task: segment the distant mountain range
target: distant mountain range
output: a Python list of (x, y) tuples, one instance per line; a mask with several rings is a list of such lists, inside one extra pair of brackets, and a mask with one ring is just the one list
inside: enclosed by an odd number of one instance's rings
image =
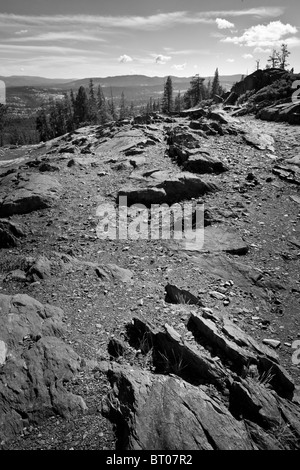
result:
[[(87, 87), (91, 78), (77, 79), (48, 78), (33, 76), (0, 76), (0, 80), (4, 81), (7, 88), (16, 87), (53, 87), (65, 90), (78, 89), (81, 85)], [(99, 77), (92, 77), (95, 86), (112, 87), (122, 88), (133, 87), (150, 87), (163, 86), (166, 77), (151, 77), (143, 75), (124, 75), (120, 76), (111, 76), (103, 78)], [(192, 77), (180, 77), (172, 76), (172, 81), (175, 89), (182, 89), (182, 91), (188, 88)], [(220, 82), (224, 87), (229, 88), (236, 82), (240, 80), (242, 75), (237, 73), (236, 75), (220, 76)], [(208, 80), (214, 77), (204, 77)]]
[[(54, 79), (32, 76), (14, 76), (6, 77), (0, 76), (0, 80), (4, 81), (6, 85), (6, 102), (9, 108), (11, 115), (22, 117), (27, 117), (34, 116), (37, 110), (45, 103), (49, 103), (49, 99), (55, 99), (72, 90), (76, 93), (80, 86), (89, 87), (90, 78), (78, 79)], [(155, 100), (162, 97), (164, 85), (166, 77), (151, 77), (143, 75), (124, 75), (122, 76), (114, 76), (102, 78), (98, 77), (92, 77), (95, 89), (101, 84), (106, 98), (113, 97), (118, 104), (123, 92), (128, 104), (132, 103), (137, 107), (145, 105), (151, 97)], [(172, 76), (174, 96), (179, 92), (183, 93), (189, 88), (192, 77), (180, 77)], [(233, 84), (240, 81), (242, 75), (220, 76), (220, 83), (225, 89), (230, 90)], [(205, 77), (206, 82), (214, 77)]]

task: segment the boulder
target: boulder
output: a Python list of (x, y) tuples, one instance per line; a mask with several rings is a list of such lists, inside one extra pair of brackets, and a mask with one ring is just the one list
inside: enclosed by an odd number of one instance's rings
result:
[(6, 217), (15, 214), (22, 214), (50, 207), (59, 199), (62, 188), (58, 181), (53, 177), (45, 175), (34, 173), (29, 174), (13, 173), (1, 179), (0, 188), (0, 217)]
[(133, 272), (132, 271), (128, 269), (122, 268), (114, 264), (109, 264), (105, 265), (100, 265), (95, 268), (97, 276), (101, 279), (103, 280), (123, 282), (128, 283), (132, 283)]
[(27, 276), (33, 280), (36, 280), (36, 278), (41, 279), (48, 278), (51, 274), (51, 263), (45, 256), (41, 255), (36, 258), (28, 269), (27, 272)]
[(221, 124), (231, 124), (237, 122), (237, 120), (231, 116), (230, 115), (230, 114), (223, 110), (219, 109), (217, 110), (212, 111), (208, 114), (208, 118), (212, 120), (214, 120), (220, 123)]
[(46, 172), (54, 172), (59, 171), (59, 167), (54, 165), (52, 165), (47, 162), (44, 162), (39, 165), (39, 170), (41, 173)]
[(230, 92), (226, 98), (224, 102), (224, 105), (234, 105), (236, 102), (238, 98), (238, 94), (234, 92)]
[(189, 199), (198, 197), (209, 192), (213, 192), (219, 189), (217, 187), (214, 183), (209, 183), (205, 182), (198, 177), (188, 172), (181, 172), (164, 180), (157, 184), (156, 188), (162, 188), (166, 191), (167, 197), (167, 202), (170, 203), (177, 202), (185, 199)]
[(276, 164), (272, 170), (272, 172), (280, 178), (288, 182), (295, 184), (300, 185), (300, 169), (297, 164), (297, 157), (294, 158), (296, 159), (288, 159), (293, 162), (288, 164), (282, 165)]
[(166, 301), (171, 303), (178, 304), (183, 304), (194, 305), (203, 306), (203, 305), (202, 301), (188, 291), (184, 289), (181, 289), (174, 285), (169, 284), (165, 287), (166, 293)]
[(204, 272), (216, 278), (221, 278), (225, 280), (231, 279), (236, 285), (244, 291), (253, 294), (258, 297), (269, 299), (268, 290), (278, 286), (274, 278), (267, 273), (260, 270), (245, 263), (232, 259), (224, 254), (219, 253), (203, 254), (198, 254), (195, 256), (195, 251), (191, 251), (192, 256), (191, 260)]
[(192, 119), (197, 119), (203, 117), (207, 115), (207, 111), (203, 108), (199, 108), (195, 109), (190, 109), (182, 111), (180, 114), (181, 117), (188, 117)]
[(143, 188), (144, 187), (135, 189), (131, 186), (127, 186), (120, 189), (118, 193), (118, 197), (127, 197), (127, 203), (129, 206), (133, 204), (138, 203), (148, 206), (152, 204), (160, 204), (166, 201), (167, 195), (166, 197), (166, 192), (163, 188), (151, 187), (150, 186)]
[(146, 158), (143, 156), (134, 156), (128, 159), (130, 164), (134, 167), (132, 168), (137, 168), (144, 165), (146, 162)]
[[(200, 144), (201, 143), (199, 138), (193, 133), (187, 131), (178, 126), (173, 129), (170, 133), (168, 140), (169, 145), (172, 145), (177, 144), (178, 146), (185, 147), (189, 149), (191, 149), (198, 148)], [(201, 127), (202, 129), (202, 124)]]
[(181, 250), (193, 253), (216, 253), (225, 252), (238, 255), (244, 255), (248, 252), (249, 248), (240, 235), (231, 229), (227, 229), (223, 227), (215, 226), (207, 226), (205, 229), (201, 228), (195, 230), (190, 234), (188, 239), (176, 240), (172, 241), (173, 249)]
[(202, 125), (201, 121), (194, 120), (190, 122), (189, 127), (192, 129), (200, 130), (202, 129)]
[(212, 192), (218, 190), (217, 186), (213, 183), (207, 183), (191, 173), (187, 172), (183, 172), (173, 175), (170, 173), (162, 171), (163, 172), (156, 172), (151, 175), (156, 183), (154, 185), (138, 188), (126, 187), (119, 190), (118, 197), (126, 195), (128, 204), (140, 203), (146, 205), (167, 203), (171, 204), (186, 199), (196, 198), (208, 192)]
[(274, 138), (267, 134), (257, 132), (259, 131), (252, 130), (248, 132), (247, 132), (243, 135), (243, 139), (245, 140), (247, 144), (253, 146), (258, 149), (261, 150), (274, 150)]
[(269, 106), (262, 109), (256, 114), (259, 119), (270, 121), (281, 121), (288, 122), (291, 124), (300, 124), (300, 103), (287, 102), (289, 103), (285, 103)]
[(205, 173), (221, 173), (229, 170), (218, 158), (213, 156), (208, 153), (201, 152), (201, 153), (190, 155), (184, 165), (185, 170), (194, 173), (202, 174)]
[(18, 243), (20, 238), (25, 237), (25, 234), (21, 227), (17, 224), (5, 219), (0, 219), (0, 248), (6, 248), (13, 247), (17, 246)]
[(300, 155), (297, 155), (293, 157), (285, 160), (285, 164), (286, 163), (290, 165), (295, 165), (299, 167), (300, 167)]
[(41, 303), (25, 294), (18, 294), (13, 296), (0, 294), (0, 359), (1, 363), (0, 386), (0, 441), (4, 442), (21, 432), (23, 427), (33, 423), (37, 424), (52, 415), (58, 414), (67, 418), (73, 413), (86, 408), (86, 406), (81, 398), (70, 393), (65, 389), (65, 383), (71, 380), (81, 367), (81, 358), (61, 338), (64, 331), (62, 321), (64, 313), (60, 308)]

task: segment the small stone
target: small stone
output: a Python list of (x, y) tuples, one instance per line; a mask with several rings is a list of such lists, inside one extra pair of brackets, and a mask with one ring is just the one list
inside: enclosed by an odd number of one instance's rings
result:
[(213, 309), (206, 307), (202, 307), (202, 311), (208, 313), (213, 314), (213, 312), (214, 314)]
[(0, 365), (3, 365), (5, 363), (7, 354), (7, 347), (5, 342), (1, 340), (0, 341)]
[(263, 344), (265, 344), (274, 348), (278, 348), (280, 346), (281, 342), (279, 340), (269, 339), (263, 339)]
[(219, 300), (224, 300), (226, 299), (226, 295), (223, 294), (217, 291), (210, 291), (209, 294), (212, 295), (210, 296)]

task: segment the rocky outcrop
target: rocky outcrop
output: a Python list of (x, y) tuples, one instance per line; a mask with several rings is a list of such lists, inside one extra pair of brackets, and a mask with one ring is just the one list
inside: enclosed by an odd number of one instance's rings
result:
[(110, 374), (110, 379), (114, 385), (114, 389), (120, 391), (114, 398), (115, 414), (122, 422), (120, 433), (122, 437), (118, 445), (120, 449), (135, 450), (168, 450), (176, 451), (199, 450), (234, 450), (252, 450), (253, 446), (248, 436), (244, 423), (236, 421), (221, 403), (207, 394), (204, 390), (189, 384), (182, 385), (182, 382), (175, 377), (170, 377), (162, 375), (151, 375), (149, 372), (120, 367), (113, 370)]
[[(128, 326), (127, 334), (131, 345), (145, 355), (152, 355), (154, 374), (150, 371), (113, 363), (107, 370), (112, 389), (103, 405), (103, 413), (117, 424), (118, 446), (120, 450), (229, 450), (299, 449), (300, 425), (300, 407), (293, 399), (295, 387), (288, 373), (280, 366), (275, 352), (249, 336), (227, 318), (219, 318), (210, 311), (200, 309), (191, 313), (187, 326), (195, 340), (184, 341), (183, 335), (166, 324), (162, 330), (139, 318), (135, 318)], [(123, 345), (118, 356), (127, 348)], [(284, 428), (288, 434), (281, 433)]]
[(300, 104), (298, 103), (288, 102), (290, 103), (279, 104), (267, 107), (261, 110), (257, 113), (256, 117), (263, 120), (272, 121), (283, 121), (287, 122), (291, 124), (300, 124)]
[[(178, 165), (183, 167), (184, 170), (194, 173), (202, 174), (209, 173), (221, 173), (227, 171), (228, 167), (218, 158), (205, 149), (203, 149), (203, 145), (200, 139), (187, 131), (183, 131), (180, 127), (176, 127), (169, 134), (168, 140), (169, 144), (169, 156), (176, 161)], [(201, 129), (205, 136), (219, 134), (223, 135), (224, 133), (220, 123), (227, 123), (227, 113), (224, 113), (215, 111), (211, 115), (220, 122), (211, 122), (209, 126), (206, 122), (198, 121), (192, 121), (190, 127), (194, 129)], [(228, 124), (232, 118), (228, 114)]]
[(248, 91), (253, 90), (257, 91), (266, 86), (271, 84), (275, 81), (281, 78), (286, 72), (285, 70), (279, 69), (274, 68), (274, 69), (257, 70), (251, 74), (247, 76), (242, 80), (234, 85), (231, 90), (231, 93), (235, 93), (238, 97)]
[(300, 185), (300, 167), (293, 161), (289, 159), (290, 163), (282, 164), (276, 164), (273, 169), (272, 172), (280, 178), (290, 183)]
[(28, 213), (33, 211), (50, 207), (59, 199), (62, 188), (58, 181), (54, 178), (46, 175), (35, 173), (12, 173), (1, 179), (0, 184), (0, 217), (6, 217), (15, 214), (21, 214)]
[(0, 438), (3, 442), (21, 431), (23, 427), (31, 423), (37, 423), (46, 418), (57, 413), (65, 417), (86, 407), (81, 397), (70, 394), (65, 388), (65, 383), (72, 379), (74, 375), (80, 369), (81, 359), (61, 338), (63, 331), (63, 311), (57, 307), (46, 304), (44, 305), (28, 295), (19, 294), (12, 296), (0, 294)]

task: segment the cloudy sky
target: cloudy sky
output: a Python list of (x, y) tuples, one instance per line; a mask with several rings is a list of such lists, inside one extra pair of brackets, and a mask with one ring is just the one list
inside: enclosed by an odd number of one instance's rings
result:
[(287, 44), (291, 54), (289, 58), (290, 66), (300, 73), (300, 11), (299, 0), (196, 0), (5, 0), (1, 0), (0, 9), (0, 75), (35, 75), (52, 78), (77, 78), (131, 74), (143, 74), (151, 76), (164, 76), (168, 75), (189, 76), (198, 74), (205, 76), (212, 75), (217, 67), (222, 75), (251, 73), (256, 67), (256, 59), (263, 68), (273, 48), (279, 49), (283, 42)]

